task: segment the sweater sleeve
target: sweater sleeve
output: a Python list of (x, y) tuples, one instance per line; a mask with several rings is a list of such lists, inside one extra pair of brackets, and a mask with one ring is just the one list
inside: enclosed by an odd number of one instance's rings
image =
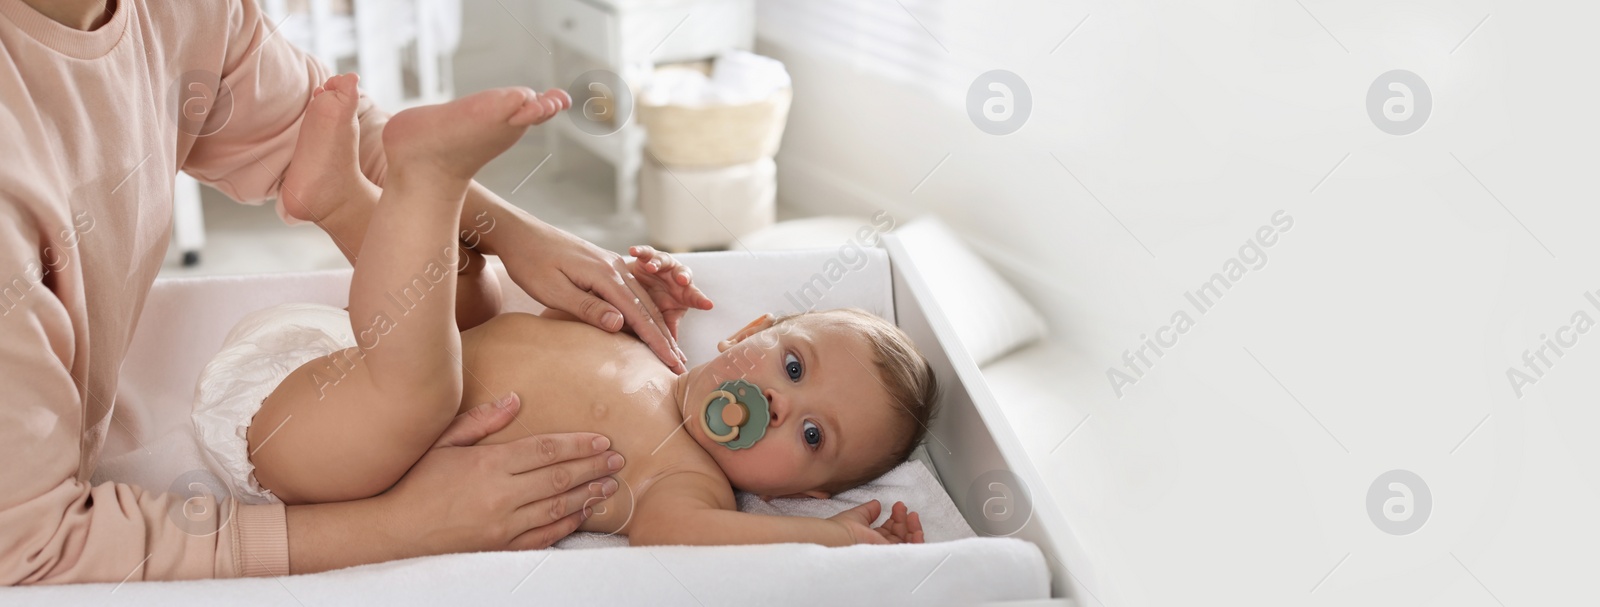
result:
[[(227, 25), (230, 33), (220, 75), (223, 86), (218, 96), (218, 111), (210, 112), (204, 124), (190, 133), (180, 133), (180, 141), (193, 140), (188, 156), (180, 159), (182, 170), (241, 202), (256, 204), (278, 197), (279, 181), (293, 154), (304, 112), (314, 89), (332, 75), (332, 71), (320, 61), (285, 40), (252, 0), (231, 1)], [(382, 185), (386, 168), (381, 142), (382, 128), (389, 118), (363, 91), (358, 107), (360, 167), (372, 182)], [(288, 223), (300, 223), (286, 214), (281, 204), (276, 205), (279, 216)], [(291, 15), (286, 19), (306, 19), (306, 15)]]
[[(48, 217), (56, 207), (31, 203), (41, 189), (0, 174), (0, 268), (17, 270), (6, 277), (0, 300), (0, 384), (8, 387), (0, 402), (0, 532), (0, 584), (52, 583), (201, 578), (288, 573), (286, 517), (282, 505), (234, 507), (203, 495), (187, 498), (112, 482), (93, 487), (78, 478), (85, 419), (84, 398), (70, 371), (82, 345), (75, 337), (69, 312), (55, 291), (80, 288), (70, 283), (82, 277), (71, 272), (47, 272), (48, 247), (61, 245), (47, 236), (58, 218)], [(224, 516), (193, 516), (197, 513), (230, 513)]]

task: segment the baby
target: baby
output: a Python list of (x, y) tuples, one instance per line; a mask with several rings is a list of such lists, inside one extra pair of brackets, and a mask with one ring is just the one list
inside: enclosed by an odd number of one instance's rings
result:
[[(875, 316), (855, 309), (760, 317), (719, 344), (720, 356), (679, 376), (633, 335), (602, 331), (561, 312), (498, 314), (498, 287), (479, 256), (457, 240), (464, 193), (473, 174), (527, 130), (571, 105), (566, 93), (510, 88), (482, 92), (446, 104), (409, 109), (392, 117), (382, 135), (389, 173), (380, 191), (357, 168), (356, 77), (343, 74), (319, 87), (310, 104), (282, 192), (286, 212), (326, 228), (354, 263), (348, 311), (298, 303), (260, 311), (240, 322), (202, 377), (195, 417), (222, 421), (227, 430), (206, 445), (232, 476), (246, 500), (318, 503), (366, 498), (383, 492), (399, 480), (461, 411), (515, 392), (524, 402), (513, 423), (480, 442), (501, 443), (536, 434), (582, 431), (604, 434), (628, 463), (588, 507), (580, 530), (627, 535), (633, 544), (734, 544), (799, 542), (837, 545), (923, 541), (919, 517), (896, 502), (887, 523), (873, 529), (881, 508), (876, 500), (828, 519), (763, 516), (736, 511), (735, 488), (762, 496), (825, 498), (870, 480), (903, 462), (925, 434), (937, 393), (933, 371), (901, 330)], [(646, 247), (635, 247), (629, 270), (644, 288), (682, 306), (663, 306), (669, 315), (712, 306), (675, 259)]]

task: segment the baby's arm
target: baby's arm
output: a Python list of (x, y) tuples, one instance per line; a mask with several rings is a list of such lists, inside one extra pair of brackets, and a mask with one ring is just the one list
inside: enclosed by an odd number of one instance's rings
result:
[(907, 512), (903, 504), (897, 503), (889, 521), (879, 528), (869, 526), (882, 513), (878, 501), (872, 501), (827, 519), (785, 516), (770, 516), (739, 512), (731, 491), (723, 481), (695, 473), (681, 473), (662, 478), (635, 506), (627, 531), (632, 545), (722, 545), (790, 543), (812, 543), (830, 546), (846, 546), (861, 543), (921, 543), (923, 539), (919, 516)]

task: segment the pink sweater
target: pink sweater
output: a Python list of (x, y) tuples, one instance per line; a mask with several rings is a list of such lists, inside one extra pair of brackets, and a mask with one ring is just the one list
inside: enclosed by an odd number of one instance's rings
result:
[[(328, 75), (325, 67), (284, 41), (251, 0), (164, 1), (120, 0), (111, 22), (93, 31), (79, 31), (50, 20), (18, 0), (0, 0), (0, 140), (5, 141), (0, 167), (0, 389), (0, 584), (175, 579), (287, 574), (289, 567), (284, 507), (238, 506), (220, 531), (176, 526), (178, 499), (157, 487), (89, 483), (108, 432), (119, 431), (113, 419), (121, 364), (146, 297), (168, 247), (175, 173), (180, 169), (242, 201), (257, 203), (276, 195), (276, 179), (290, 159), (308, 93)], [(361, 110), (363, 171), (380, 181), (384, 167), (379, 139), (385, 116), (364, 99)], [(179, 99), (180, 88), (204, 81), (221, 77), (231, 95)]]

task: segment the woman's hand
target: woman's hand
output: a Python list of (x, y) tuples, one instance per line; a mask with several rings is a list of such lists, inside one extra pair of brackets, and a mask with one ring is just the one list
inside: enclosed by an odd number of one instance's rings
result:
[(697, 287), (692, 282), (692, 271), (669, 254), (656, 250), (649, 246), (631, 246), (628, 252), (636, 258), (627, 265), (634, 277), (650, 296), (662, 314), (669, 333), (673, 338), (677, 339), (679, 322), (689, 309), (711, 310), (714, 303)]
[(828, 519), (842, 525), (848, 530), (853, 543), (862, 544), (924, 543), (923, 532), (918, 513), (909, 512), (903, 502), (896, 502), (891, 511), (891, 515), (882, 526), (874, 528), (870, 525), (881, 515), (881, 504), (876, 499), (842, 512)]
[[(544, 549), (570, 534), (587, 518), (588, 506), (615, 493), (617, 481), (606, 476), (621, 469), (621, 456), (607, 449), (610, 440), (595, 433), (576, 433), (539, 435), (495, 445), (474, 445), (477, 441), (508, 425), (521, 405), (514, 393), (501, 402), (481, 405), (458, 417), (436, 443), (394, 487), (376, 499), (384, 501), (385, 518), (429, 554), (492, 550)], [(615, 455), (616, 467), (607, 462)]]
[(517, 237), (496, 242), (493, 250), (505, 263), (508, 275), (533, 298), (548, 307), (564, 311), (589, 324), (610, 332), (629, 327), (675, 374), (687, 372), (686, 361), (654, 295), (636, 280), (621, 256), (520, 213)]

